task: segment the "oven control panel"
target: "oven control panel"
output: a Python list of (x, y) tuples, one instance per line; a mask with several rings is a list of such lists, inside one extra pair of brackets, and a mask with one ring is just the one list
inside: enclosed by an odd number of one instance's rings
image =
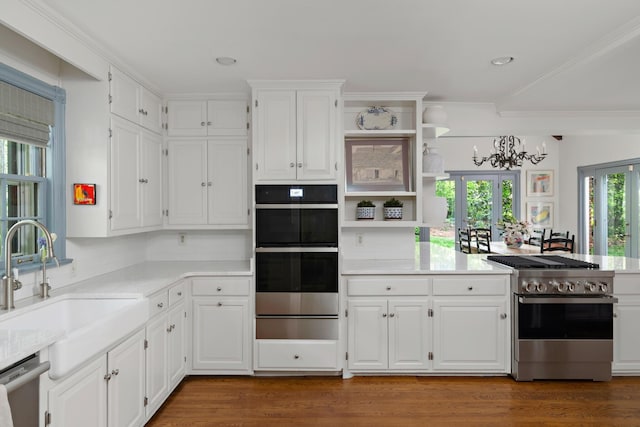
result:
[(604, 278), (522, 278), (519, 280), (518, 293), (525, 294), (547, 294), (602, 295), (608, 295), (612, 293), (612, 279)]

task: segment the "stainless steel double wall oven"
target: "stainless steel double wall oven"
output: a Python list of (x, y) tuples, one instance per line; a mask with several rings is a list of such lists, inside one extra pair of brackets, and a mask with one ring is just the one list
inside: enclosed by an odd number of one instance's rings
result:
[(255, 189), (256, 213), (256, 339), (338, 339), (338, 210), (336, 185), (256, 185)]

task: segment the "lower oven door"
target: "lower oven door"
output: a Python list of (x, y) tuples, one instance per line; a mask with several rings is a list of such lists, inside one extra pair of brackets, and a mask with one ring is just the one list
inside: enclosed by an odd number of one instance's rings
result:
[(325, 340), (338, 340), (338, 335), (339, 323), (338, 316), (266, 316), (268, 317), (257, 316), (256, 321), (256, 339), (302, 339)]

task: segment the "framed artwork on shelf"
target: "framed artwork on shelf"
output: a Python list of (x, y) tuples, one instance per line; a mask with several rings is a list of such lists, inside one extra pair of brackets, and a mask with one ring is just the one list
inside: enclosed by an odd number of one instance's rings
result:
[(553, 180), (553, 170), (527, 170), (527, 196), (552, 196), (554, 183)]
[(347, 192), (362, 191), (411, 191), (411, 178), (410, 143), (408, 138), (349, 138), (345, 140), (346, 178)]
[(527, 207), (527, 221), (535, 228), (549, 228), (553, 226), (553, 203), (551, 202), (530, 201), (526, 203)]
[(76, 205), (96, 205), (96, 184), (88, 184), (74, 183), (73, 186), (73, 203)]

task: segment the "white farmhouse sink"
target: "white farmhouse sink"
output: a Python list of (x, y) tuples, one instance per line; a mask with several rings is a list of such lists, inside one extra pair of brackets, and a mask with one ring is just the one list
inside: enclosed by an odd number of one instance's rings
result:
[(146, 299), (118, 298), (114, 299), (66, 297), (62, 296), (34, 305), (0, 317), (0, 329), (29, 330), (61, 329), (65, 331), (65, 336), (49, 347), (49, 360), (51, 365), (49, 373), (50, 378), (57, 379), (69, 373), (78, 366), (101, 352), (145, 323), (148, 317), (148, 303)]

